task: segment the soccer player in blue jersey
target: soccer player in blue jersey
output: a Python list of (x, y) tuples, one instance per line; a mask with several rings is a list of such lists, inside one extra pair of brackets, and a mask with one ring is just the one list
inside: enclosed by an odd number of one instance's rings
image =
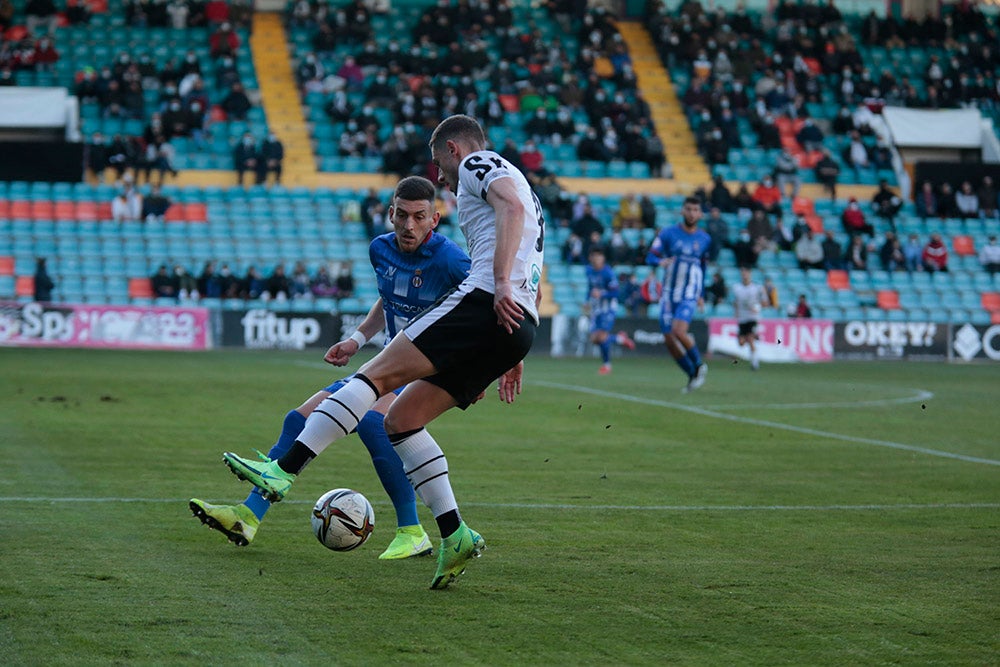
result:
[(616, 342), (629, 350), (635, 349), (635, 344), (623, 330), (612, 336), (611, 332), (617, 317), (619, 282), (613, 268), (607, 265), (604, 251), (596, 246), (589, 251), (589, 263), (585, 270), (588, 292), (588, 304), (590, 316), (590, 341), (600, 348), (602, 362), (598, 372), (602, 375), (610, 374), (612, 369), (610, 358), (612, 344)]
[(651, 244), (647, 259), (648, 264), (661, 266), (664, 270), (663, 287), (660, 303), (660, 323), (666, 345), (676, 362), (690, 379), (683, 390), (686, 394), (699, 388), (704, 384), (708, 367), (702, 360), (697, 347), (688, 332), (695, 310), (703, 307), (703, 283), (711, 238), (708, 233), (698, 227), (702, 214), (701, 204), (696, 197), (686, 197), (682, 209), (682, 223), (662, 230)]
[[(429, 180), (415, 176), (402, 179), (395, 190), (388, 214), (395, 231), (377, 237), (370, 243), (369, 256), (376, 274), (380, 296), (356, 331), (347, 339), (332, 346), (323, 359), (336, 366), (344, 366), (372, 336), (384, 329), (386, 344), (413, 318), (463, 281), (469, 272), (470, 258), (454, 242), (434, 231), (441, 216), (435, 210), (435, 187)], [(432, 545), (417, 516), (414, 491), (389, 440), (384, 427), (384, 415), (402, 388), (385, 395), (368, 410), (359, 421), (356, 430), (371, 455), (377, 473), (394, 506), (398, 525), (396, 535), (379, 559), (397, 559), (432, 553)], [(271, 504), (258, 488), (254, 488), (243, 503), (236, 505), (214, 505), (195, 498), (189, 502), (190, 509), (203, 523), (224, 534), (237, 545), (244, 546), (253, 540), (260, 523)], [(297, 408), (287, 413), (279, 438), (267, 456), (278, 459), (292, 446), (304, 427), (308, 416), (329, 396), (347, 383), (350, 376), (319, 391)]]

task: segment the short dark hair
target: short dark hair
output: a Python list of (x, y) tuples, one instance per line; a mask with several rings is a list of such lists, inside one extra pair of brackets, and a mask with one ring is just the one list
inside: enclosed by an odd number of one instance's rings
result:
[(399, 181), (393, 193), (393, 201), (400, 199), (410, 201), (428, 201), (433, 204), (436, 198), (436, 189), (432, 182), (426, 178), (418, 176), (408, 176)]
[(463, 140), (473, 144), (479, 149), (485, 147), (486, 139), (482, 128), (476, 120), (468, 115), (456, 114), (445, 119), (435, 128), (428, 143), (432, 149), (436, 147), (440, 148), (447, 140)]
[(683, 202), (684, 205), (691, 204), (701, 206), (701, 201), (698, 197), (692, 196), (686, 196)]

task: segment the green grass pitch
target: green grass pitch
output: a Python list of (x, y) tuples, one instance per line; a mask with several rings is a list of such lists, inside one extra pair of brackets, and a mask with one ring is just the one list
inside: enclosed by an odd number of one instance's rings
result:
[[(341, 373), (321, 363), (321, 354), (220, 351), (197, 354), (0, 349), (0, 654), (7, 665), (387, 665), (391, 664), (582, 665), (997, 665), (1000, 652), (1000, 366), (905, 363), (847, 363), (771, 366), (753, 374), (745, 365), (713, 359), (705, 389), (683, 397), (681, 371), (664, 359), (623, 358), (609, 377), (598, 377), (596, 360), (528, 358), (524, 393), (513, 407), (500, 404), (494, 391), (465, 413), (448, 413), (431, 427), (446, 453), (463, 517), (487, 539), (488, 551), (447, 591), (429, 591), (433, 560), (377, 561), (394, 528), (392, 512), (360, 442), (354, 436), (332, 446), (305, 471), (287, 500), (272, 510), (251, 547), (237, 548), (190, 517), (186, 500), (238, 501), (248, 489), (221, 465), (221, 452), (270, 448), (286, 412)], [(322, 548), (311, 534), (308, 509), (321, 492), (341, 485), (356, 488), (373, 500), (376, 532), (359, 550), (338, 554)], [(434, 521), (422, 506), (421, 519), (436, 539)]]

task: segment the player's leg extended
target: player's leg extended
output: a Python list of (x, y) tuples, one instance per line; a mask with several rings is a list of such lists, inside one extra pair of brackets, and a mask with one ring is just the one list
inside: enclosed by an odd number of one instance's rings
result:
[(394, 449), (384, 428), (384, 414), (395, 397), (395, 393), (390, 393), (380, 399), (362, 418), (357, 428), (359, 436), (369, 452), (376, 472), (395, 509), (397, 520), (396, 534), (388, 547), (378, 558), (385, 560), (398, 559), (413, 556), (431, 554), (433, 545), (418, 520), (414, 491), (404, 471), (402, 463)]
[(422, 379), (410, 384), (393, 404), (386, 416), (386, 429), (412, 485), (435, 517), (442, 537), (437, 569), (430, 588), (443, 588), (464, 571), (466, 563), (472, 558), (479, 556), (486, 544), (481, 536), (466, 525), (461, 519), (449, 478), (447, 461), (440, 447), (423, 425), (457, 404), (454, 398), (444, 390)]
[(366, 364), (339, 389), (326, 398), (307, 418), (305, 427), (289, 450), (276, 461), (259, 462), (243, 458), (228, 452), (224, 455), (225, 462), (237, 476), (261, 488), (266, 498), (274, 502), (282, 499), (287, 493), (298, 474), (334, 441), (354, 431), (362, 418), (380, 396), (419, 377), (433, 374), (435, 369), (423, 354), (404, 336), (397, 336), (387, 347)]
[(693, 314), (693, 308), (690, 313), (685, 311), (681, 313), (684, 318), (675, 317), (673, 321), (673, 334), (679, 345), (684, 351), (684, 356), (693, 371), (689, 373), (690, 380), (685, 390), (692, 391), (699, 388), (704, 384), (707, 372), (707, 366), (702, 360), (696, 344), (688, 332), (690, 314)]

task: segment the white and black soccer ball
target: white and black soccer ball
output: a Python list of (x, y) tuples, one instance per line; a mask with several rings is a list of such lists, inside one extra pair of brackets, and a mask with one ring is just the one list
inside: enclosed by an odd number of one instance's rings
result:
[(348, 551), (356, 548), (365, 542), (373, 531), (375, 522), (374, 511), (368, 499), (361, 493), (350, 489), (340, 488), (328, 491), (317, 500), (312, 511), (311, 522), (314, 533), (319, 541), (328, 548), (335, 551)]

